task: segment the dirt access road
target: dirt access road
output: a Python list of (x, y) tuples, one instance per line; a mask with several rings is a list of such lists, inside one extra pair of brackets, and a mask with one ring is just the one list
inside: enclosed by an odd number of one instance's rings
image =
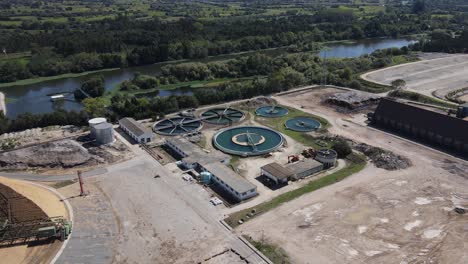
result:
[(362, 113), (356, 116), (337, 113), (331, 108), (317, 104), (323, 90), (314, 90), (275, 98), (279, 103), (292, 107), (303, 105), (301, 110), (327, 118), (332, 123), (331, 133), (344, 136), (354, 140), (387, 149), (409, 158), (414, 165), (406, 170), (386, 171), (369, 165), (362, 171), (335, 184), (300, 197), (246, 223), (239, 228), (238, 232), (250, 235), (259, 240), (263, 234), (266, 241), (283, 247), (295, 263), (468, 263), (468, 231), (467, 216), (458, 215), (452, 211), (455, 205), (468, 206), (468, 163), (425, 147), (367, 127), (363, 123)]
[(360, 78), (373, 82), (386, 85), (390, 85), (393, 80), (402, 79), (406, 81), (406, 89), (430, 96), (435, 96), (443, 99), (445, 95), (451, 91), (463, 88), (468, 87), (468, 55), (464, 54), (452, 54), (450, 55), (436, 56), (423, 58), (421, 61), (403, 64), (382, 69), (363, 74)]

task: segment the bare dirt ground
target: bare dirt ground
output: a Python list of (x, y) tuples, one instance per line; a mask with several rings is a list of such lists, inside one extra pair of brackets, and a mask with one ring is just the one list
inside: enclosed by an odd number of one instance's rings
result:
[[(106, 174), (91, 178), (87, 178), (85, 184), (92, 192), (91, 199), (98, 201), (107, 200), (109, 205), (102, 204), (96, 208), (89, 203), (84, 204), (88, 198), (71, 200), (72, 205), (79, 211), (90, 211), (89, 215), (81, 217), (81, 227), (76, 227), (74, 235), (79, 237), (71, 239), (70, 244), (74, 246), (67, 248), (62, 259), (78, 261), (84, 263), (92, 258), (86, 257), (89, 255), (105, 259), (112, 257), (112, 262), (117, 263), (198, 263), (214, 257), (206, 263), (225, 263), (224, 260), (234, 263), (246, 263), (236, 254), (225, 254), (217, 256), (221, 252), (233, 249), (252, 263), (264, 263), (256, 254), (219, 222), (224, 217), (221, 209), (210, 204), (211, 193), (199, 184), (182, 180), (182, 171), (171, 163), (163, 166), (142, 151), (138, 157), (131, 160), (108, 167)], [(90, 228), (101, 223), (110, 223), (111, 218), (116, 220), (117, 228), (113, 231), (109, 231), (107, 237), (99, 236), (97, 242), (90, 238)], [(84, 243), (99, 243), (98, 251), (88, 247)], [(107, 220), (96, 220), (100, 215), (101, 210), (108, 216)], [(82, 225), (88, 221), (93, 221), (90, 225)], [(159, 174), (161, 178), (154, 178), (154, 174)], [(137, 147), (134, 151), (141, 152)], [(107, 242), (101, 245), (101, 241)]]
[(74, 170), (87, 170), (105, 165), (111, 164), (131, 158), (134, 155), (129, 151), (128, 147), (119, 140), (110, 145), (103, 145), (97, 146), (92, 143), (82, 139), (82, 137), (74, 138), (53, 141), (31, 145), (0, 153), (0, 164), (3, 170), (34, 170), (41, 173), (56, 174), (69, 173)]
[(28, 129), (23, 131), (17, 132), (7, 133), (0, 135), (0, 144), (4, 141), (13, 141), (15, 147), (25, 146), (27, 145), (50, 141), (53, 140), (62, 139), (68, 137), (77, 136), (87, 132), (85, 130), (79, 127), (71, 126), (62, 126), (64, 127), (56, 126), (51, 126), (44, 128), (38, 128)]
[(294, 263), (466, 263), (468, 259), (468, 219), (466, 215), (459, 215), (453, 212), (454, 206), (468, 206), (468, 163), (428, 148), (367, 127), (363, 122), (362, 114), (356, 115), (345, 115), (314, 103), (314, 98), (320, 97), (321, 90), (313, 90), (309, 92), (277, 97), (278, 102), (290, 106), (304, 105), (304, 111), (323, 116), (334, 125), (329, 129), (331, 133), (347, 137), (353, 140), (386, 149), (410, 159), (413, 165), (405, 170), (387, 171), (377, 168), (370, 164), (362, 171), (335, 184), (303, 196), (285, 204), (240, 226), (238, 232), (250, 235), (257, 240), (261, 239), (262, 233), (268, 242), (279, 245), (286, 250)]
[(464, 100), (462, 101), (468, 102), (468, 94), (458, 97), (459, 100)]
[[(64, 204), (56, 195), (42, 188), (33, 185), (27, 182), (0, 177), (0, 183), (9, 187), (20, 195), (25, 197), (36, 204), (43, 212), (43, 214), (50, 217), (57, 216), (62, 216), (68, 219), (68, 214)], [(49, 263), (58, 251), (62, 244), (60, 241), (56, 241), (46, 244), (37, 244), (31, 243), (9, 247), (0, 248), (0, 262), (12, 264), (19, 263)]]
[(373, 71), (362, 75), (363, 79), (373, 82), (388, 85), (393, 81), (397, 79), (402, 79), (406, 81), (406, 89), (430, 96), (434, 95), (442, 99), (448, 92), (467, 87), (468, 85), (468, 55), (462, 54), (454, 54), (445, 56), (427, 56), (421, 61), (404, 64)]

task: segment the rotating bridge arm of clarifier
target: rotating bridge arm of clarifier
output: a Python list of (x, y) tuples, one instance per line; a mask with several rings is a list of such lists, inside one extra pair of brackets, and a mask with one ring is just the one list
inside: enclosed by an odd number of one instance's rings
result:
[(271, 112), (269, 113), (273, 113), (275, 108), (277, 107), (273, 104), (272, 105), (269, 111)]
[(257, 152), (257, 148), (250, 135), (249, 131), (247, 129), (246, 135), (248, 143), (252, 148), (254, 152)]

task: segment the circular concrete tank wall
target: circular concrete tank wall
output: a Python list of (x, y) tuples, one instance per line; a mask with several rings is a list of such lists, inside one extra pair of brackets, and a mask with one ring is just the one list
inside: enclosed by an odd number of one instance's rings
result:
[(114, 130), (112, 124), (106, 122), (97, 125), (94, 127), (95, 131), (96, 142), (99, 144), (109, 144), (113, 142), (114, 142)]
[(96, 126), (103, 123), (107, 122), (106, 118), (92, 118), (94, 119), (90, 119), (88, 122), (90, 130), (91, 137), (95, 138), (95, 126)]
[(174, 117), (172, 118), (164, 119), (154, 124), (153, 131), (159, 134), (163, 135), (172, 136), (185, 134), (195, 132), (202, 128), (202, 122), (197, 119), (189, 117)]
[(206, 122), (208, 123), (220, 125), (225, 125), (230, 123), (234, 123), (242, 121), (245, 117), (245, 115), (242, 111), (232, 108), (213, 108), (206, 111), (201, 114), (201, 119)]
[(242, 156), (250, 156), (266, 154), (279, 148), (283, 143), (283, 136), (278, 132), (268, 128), (255, 126), (241, 126), (237, 127), (233, 127), (221, 130), (213, 136), (213, 142), (216, 147), (225, 153)]
[(337, 157), (338, 156), (336, 151), (331, 149), (322, 149), (318, 151), (316, 156), (315, 159), (320, 162), (323, 163), (325, 168), (333, 167), (336, 163)]
[(266, 117), (272, 117), (272, 118), (276, 117), (280, 117), (284, 116), (288, 114), (288, 109), (285, 108), (280, 106), (275, 106), (269, 105), (267, 106), (263, 106), (256, 109), (256, 115)]
[(293, 118), (286, 121), (285, 126), (286, 128), (294, 131), (303, 132), (308, 132), (316, 130), (321, 126), (320, 122), (314, 119), (306, 117), (295, 117), (297, 118)]

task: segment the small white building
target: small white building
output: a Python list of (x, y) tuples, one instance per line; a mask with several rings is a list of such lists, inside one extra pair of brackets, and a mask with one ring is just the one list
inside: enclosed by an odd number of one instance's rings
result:
[(253, 184), (235, 172), (225, 165), (220, 163), (211, 163), (203, 166), (203, 169), (211, 173), (213, 181), (219, 185), (223, 190), (227, 192), (239, 201), (242, 201), (257, 195), (257, 187)]
[(139, 143), (148, 143), (152, 141), (154, 135), (152, 131), (144, 126), (143, 125), (132, 118), (124, 118), (119, 120), (119, 124), (121, 129), (126, 133), (133, 139)]

